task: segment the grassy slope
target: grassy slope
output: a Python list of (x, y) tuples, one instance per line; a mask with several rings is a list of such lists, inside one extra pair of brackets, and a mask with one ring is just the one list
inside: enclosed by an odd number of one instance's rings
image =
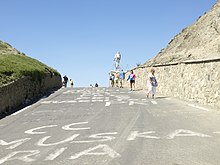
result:
[(32, 58), (22, 55), (11, 55), (9, 54), (5, 55), (1, 55), (0, 53), (0, 86), (2, 86), (11, 82), (23, 76), (30, 76), (34, 79), (32, 80), (40, 80), (44, 75), (44, 73), (46, 73), (50, 71), (56, 75), (59, 75), (59, 73), (55, 70), (36, 60)]

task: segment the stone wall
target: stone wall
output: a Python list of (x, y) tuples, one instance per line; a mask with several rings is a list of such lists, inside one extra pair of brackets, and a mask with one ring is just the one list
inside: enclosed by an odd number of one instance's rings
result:
[(60, 76), (53, 76), (50, 74), (45, 74), (44, 78), (43, 79), (38, 81), (34, 81), (29, 77), (24, 77), (7, 85), (0, 88), (0, 114), (3, 113), (8, 113), (12, 110), (20, 106), (29, 100), (30, 100), (40, 95), (42, 95), (48, 91), (54, 88), (57, 89), (61, 87), (62, 85), (62, 81)]
[[(162, 94), (166, 96), (170, 96), (177, 97), (184, 100), (210, 105), (216, 108), (220, 109), (220, 57), (215, 59), (199, 60), (190, 61), (186, 61), (179, 63), (173, 63), (161, 65), (157, 65), (153, 66), (156, 70), (155, 75), (158, 81), (159, 86), (157, 87), (157, 91)], [(147, 89), (146, 83), (147, 79), (148, 72), (151, 68), (148, 66), (141, 66), (134, 69), (134, 72), (137, 76), (136, 83), (136, 89)], [(126, 77), (127, 77), (129, 73), (126, 73)], [(128, 88), (128, 81), (126, 85)]]

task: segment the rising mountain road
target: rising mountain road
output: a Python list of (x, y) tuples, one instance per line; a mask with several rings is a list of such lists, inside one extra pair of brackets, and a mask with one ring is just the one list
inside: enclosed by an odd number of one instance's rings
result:
[(129, 91), (128, 89), (110, 88), (66, 88), (60, 90), (30, 106), (0, 120), (0, 164), (9, 165), (19, 164), (26, 165), (32, 164), (35, 165), (220, 165), (220, 112), (190, 103), (167, 97), (161, 97), (157, 96), (156, 99), (147, 99), (145, 95), (142, 91)]

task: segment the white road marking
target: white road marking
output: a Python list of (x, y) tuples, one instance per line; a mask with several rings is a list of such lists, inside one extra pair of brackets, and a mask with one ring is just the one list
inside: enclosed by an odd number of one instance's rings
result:
[(32, 138), (23, 138), (25, 139), (21, 139), (9, 142), (5, 142), (5, 141), (0, 139), (0, 146), (3, 145), (1, 146), (6, 146), (10, 145), (11, 146), (5, 149), (13, 149), (28, 141)]
[(44, 144), (44, 142), (48, 139), (52, 137), (50, 136), (48, 136), (44, 137), (37, 142), (36, 145), (39, 146), (45, 146), (43, 147), (53, 146), (66, 143), (72, 141), (81, 134), (75, 134), (71, 136), (70, 137), (65, 139), (65, 140), (53, 143)]
[(220, 132), (212, 132), (215, 134), (220, 134)]
[[(126, 95), (114, 95), (112, 94), (105, 97), (105, 95), (101, 95), (100, 93), (93, 93), (90, 91), (85, 91), (84, 94), (74, 100), (64, 101), (44, 101), (41, 103), (46, 104), (51, 104), (49, 103), (55, 104), (72, 103), (88, 103), (103, 102), (105, 103), (105, 107), (111, 106), (111, 104), (124, 104), (128, 103), (129, 106), (131, 106), (135, 104), (144, 105), (149, 105), (149, 100), (144, 98), (140, 99), (142, 98), (136, 99), (138, 98), (130, 98), (130, 96)], [(111, 101), (112, 97), (115, 97), (114, 101), (112, 103)], [(156, 101), (152, 101), (152, 104), (157, 104), (157, 102)], [(106, 94), (108, 92), (102, 91), (101, 92)], [(126, 91), (125, 93), (127, 93)], [(109, 92), (108, 94), (110, 94)]]
[(63, 153), (67, 148), (67, 147), (59, 149), (58, 149), (53, 153), (52, 153), (45, 158), (45, 161), (49, 160), (53, 160)]
[(135, 104), (144, 105), (149, 105), (147, 103), (137, 102), (135, 102)]
[[(1, 159), (0, 160), (0, 164), (4, 164), (2, 163), (12, 160), (18, 160), (26, 162), (32, 162), (36, 160), (30, 157), (36, 155), (39, 155), (40, 151), (38, 150), (30, 150), (28, 151), (16, 151), (11, 153), (5, 157)], [(20, 156), (14, 156), (18, 154)]]
[(44, 134), (47, 132), (33, 132), (33, 131), (45, 128), (57, 127), (57, 125), (46, 125), (48, 126), (43, 126), (31, 129), (30, 129), (24, 132), (27, 134)]
[(87, 102), (87, 103), (91, 101), (89, 100), (80, 100), (78, 101), (79, 103), (86, 102)]
[(71, 90), (64, 92), (62, 93), (65, 94), (72, 93), (72, 94), (77, 92), (79, 91), (69, 91)]
[(81, 122), (77, 123), (73, 123), (63, 126), (62, 129), (66, 130), (75, 131), (82, 130), (86, 130), (90, 129), (90, 127), (78, 128), (69, 128), (72, 126), (77, 125), (88, 124), (88, 122)]
[(211, 111), (209, 109), (202, 107), (192, 104), (188, 104), (188, 106), (189, 106), (199, 109), (206, 111)]
[(98, 139), (96, 140), (79, 141), (73, 141), (70, 143), (78, 143), (76, 144), (83, 143), (88, 143), (101, 142), (114, 140), (116, 138), (113, 136), (105, 136), (108, 135), (115, 135), (119, 133), (116, 132), (105, 132), (107, 133), (102, 133), (91, 135), (90, 134), (89, 138)]
[(105, 100), (92, 100), (92, 102), (103, 102)]
[(92, 97), (93, 100), (99, 100), (103, 99), (103, 97)]
[(110, 106), (111, 104), (111, 102), (106, 102), (105, 106)]
[(138, 99), (129, 99), (129, 101), (138, 101)]
[(151, 101), (152, 104), (156, 105), (158, 103), (155, 101)]
[(129, 106), (134, 105), (135, 102), (133, 101), (129, 101)]
[(155, 139), (160, 139), (160, 137), (154, 136), (153, 136), (148, 135), (156, 132), (154, 131), (152, 131), (140, 133), (138, 131), (135, 131), (131, 132), (132, 133), (128, 136), (127, 140), (129, 141), (134, 140), (138, 137), (146, 138)]
[(14, 116), (30, 108), (31, 106), (32, 105), (28, 106), (12, 114), (12, 116)]
[(94, 94), (93, 97), (103, 97), (103, 95), (99, 94)]
[[(109, 145), (101, 144), (99, 145), (95, 146), (97, 147), (90, 148), (74, 155), (69, 158), (69, 159), (73, 159), (73, 160), (85, 155), (91, 155), (100, 156), (107, 155), (111, 157), (112, 158), (120, 157), (120, 154), (119, 154), (108, 146)], [(104, 152), (100, 152), (101, 148), (103, 151)], [(94, 151), (97, 150), (99, 150), (95, 152), (91, 152)]]
[(73, 100), (71, 100), (66, 102), (70, 103), (77, 103), (77, 101)]
[(176, 137), (190, 137), (188, 136), (193, 137), (191, 136), (204, 137), (202, 138), (207, 137), (212, 137), (210, 136), (205, 134), (194, 132), (189, 130), (179, 129), (180, 130), (175, 130), (173, 133), (169, 134), (167, 139), (174, 139)]
[(52, 102), (50, 101), (45, 101), (41, 102), (41, 104), (50, 104)]

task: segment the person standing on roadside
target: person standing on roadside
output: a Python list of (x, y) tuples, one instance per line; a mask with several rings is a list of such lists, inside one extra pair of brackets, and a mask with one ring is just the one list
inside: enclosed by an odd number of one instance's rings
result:
[(136, 76), (133, 72), (133, 70), (131, 70), (129, 75), (127, 79), (127, 81), (130, 80), (130, 87), (131, 91), (134, 90), (135, 86), (135, 82)]
[(154, 98), (156, 93), (156, 88), (158, 85), (155, 75), (155, 70), (156, 69), (152, 68), (151, 67), (150, 72), (148, 75), (147, 81), (147, 85), (148, 89), (147, 97), (148, 99), (150, 94), (154, 100)]

